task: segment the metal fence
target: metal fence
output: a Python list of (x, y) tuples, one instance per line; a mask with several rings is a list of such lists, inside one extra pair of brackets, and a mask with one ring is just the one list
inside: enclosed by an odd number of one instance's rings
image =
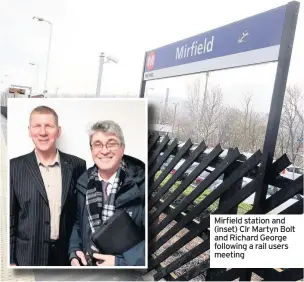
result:
[[(253, 214), (261, 212), (265, 214), (297, 195), (303, 195), (303, 175), (295, 180), (286, 179), (280, 176), (280, 172), (290, 165), (289, 159), (284, 154), (267, 169), (267, 179), (260, 167), (262, 156), (260, 149), (247, 159), (237, 148), (228, 150), (224, 157), (219, 157), (224, 151), (220, 144), (213, 148), (209, 153), (205, 153), (208, 149), (204, 141), (194, 147), (190, 139), (180, 147), (177, 139), (171, 140), (167, 135), (160, 140), (160, 136), (156, 133), (149, 133), (148, 179), (149, 239), (149, 270), (155, 270), (154, 279), (159, 280), (163, 278), (169, 280), (187, 281), (193, 279), (213, 281), (229, 281), (237, 279), (249, 281), (258, 279), (271, 280), (297, 280), (303, 278), (302, 269), (210, 269), (209, 260), (210, 238), (209, 239), (210, 214), (233, 214), (240, 213)], [(244, 205), (244, 200), (256, 192), (258, 188), (266, 184), (278, 188), (276, 192), (264, 201), (262, 207), (258, 205)], [(303, 197), (299, 196), (292, 205), (279, 213), (283, 214), (298, 214), (303, 213)], [(193, 185), (200, 174), (211, 166), (215, 167), (200, 182)], [(222, 176), (222, 181), (215, 189), (210, 188)], [(244, 177), (250, 177), (251, 181), (244, 186), (243, 182)], [(186, 173), (194, 162), (198, 163), (192, 171)], [(184, 159), (183, 163), (179, 162)]]

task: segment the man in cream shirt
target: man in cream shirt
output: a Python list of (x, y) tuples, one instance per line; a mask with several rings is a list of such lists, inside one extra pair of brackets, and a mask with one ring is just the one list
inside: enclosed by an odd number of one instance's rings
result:
[(75, 156), (63, 153), (56, 148), (56, 142), (61, 134), (57, 113), (52, 109), (46, 106), (39, 106), (32, 110), (29, 121), (29, 135), (35, 146), (34, 150), (30, 153), (10, 160), (10, 264), (20, 266), (61, 266), (68, 265), (68, 241), (70, 237), (76, 212), (76, 196), (75, 185), (79, 177), (86, 169), (85, 161)]
[(50, 210), (50, 219), (51, 217), (50, 225), (51, 229), (50, 238), (52, 240), (57, 240), (59, 237), (59, 228), (61, 208), (62, 188), (62, 178), (60, 164), (60, 159), (58, 149), (54, 159), (49, 165), (45, 166), (39, 159), (39, 155), (35, 152), (38, 164), (44, 184), (48, 198)]

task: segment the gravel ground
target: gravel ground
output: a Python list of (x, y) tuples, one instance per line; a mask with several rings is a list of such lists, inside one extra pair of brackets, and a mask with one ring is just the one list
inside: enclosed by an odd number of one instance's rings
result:
[[(202, 238), (195, 238), (164, 261), (163, 262), (164, 266), (168, 265), (188, 252), (193, 248), (203, 241)], [(208, 251), (200, 255), (182, 266), (173, 272), (178, 276), (183, 275), (186, 271), (204, 261), (209, 260), (209, 249)], [(184, 228), (157, 250), (154, 254), (158, 256), (159, 255), (182, 237), (189, 231)], [(173, 221), (161, 232), (158, 234), (157, 239), (159, 238), (175, 225), (177, 223)], [(190, 281), (205, 281), (204, 275), (199, 275)], [(161, 214), (160, 218), (162, 221), (165, 217), (165, 214)]]

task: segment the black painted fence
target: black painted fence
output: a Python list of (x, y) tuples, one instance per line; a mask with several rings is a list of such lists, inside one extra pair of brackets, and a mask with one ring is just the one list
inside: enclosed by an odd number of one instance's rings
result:
[[(303, 270), (296, 269), (210, 269), (209, 258), (210, 241), (209, 239), (210, 213), (219, 214), (236, 214), (245, 200), (251, 195), (262, 185), (267, 184), (281, 189), (265, 200), (262, 208), (263, 213), (267, 213), (288, 200), (298, 195), (303, 195), (303, 175), (295, 180), (286, 179), (280, 176), (280, 172), (290, 165), (289, 159), (284, 155), (278, 159), (268, 168), (267, 182), (265, 182), (264, 172), (259, 169), (262, 156), (261, 150), (256, 152), (247, 160), (237, 149), (229, 149), (224, 157), (220, 156), (223, 151), (220, 144), (213, 148), (209, 153), (204, 153), (208, 149), (204, 141), (195, 146), (190, 139), (181, 146), (177, 139), (171, 140), (166, 136), (161, 138), (157, 133), (149, 133), (148, 179), (149, 215), (149, 270), (156, 270), (155, 280), (162, 279), (184, 281), (194, 280), (219, 281), (231, 281), (237, 279), (248, 281), (258, 279), (271, 281), (296, 280), (303, 278)], [(303, 214), (303, 198), (298, 196), (298, 200), (291, 206), (284, 210), (280, 214)], [(214, 168), (206, 178), (192, 186), (198, 176), (210, 166)], [(246, 213), (251, 214), (257, 213), (255, 206), (246, 205)], [(210, 190), (211, 185), (220, 178), (224, 180), (214, 189)], [(188, 168), (195, 162), (199, 163), (192, 172), (187, 173)], [(242, 187), (244, 177), (252, 179), (248, 184)], [(176, 170), (172, 170), (182, 159), (186, 161)], [(191, 251), (185, 251), (185, 246), (189, 246), (191, 241)], [(185, 232), (180, 236), (175, 236), (180, 232)], [(170, 157), (171, 161), (165, 163)]]

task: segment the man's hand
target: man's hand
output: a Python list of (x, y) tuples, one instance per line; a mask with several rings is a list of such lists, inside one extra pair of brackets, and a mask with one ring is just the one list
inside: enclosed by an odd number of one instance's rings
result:
[[(76, 251), (76, 254), (78, 258), (80, 258), (83, 265), (87, 265), (87, 263), (84, 253), (81, 251)], [(73, 258), (71, 261), (71, 265), (74, 266), (80, 266), (79, 261), (78, 262), (77, 258)]]
[(104, 266), (115, 266), (115, 256), (111, 255), (106, 255), (95, 253), (94, 252), (93, 256), (95, 259), (103, 261), (103, 262), (100, 263), (96, 262), (96, 265), (99, 266), (103, 267)]

